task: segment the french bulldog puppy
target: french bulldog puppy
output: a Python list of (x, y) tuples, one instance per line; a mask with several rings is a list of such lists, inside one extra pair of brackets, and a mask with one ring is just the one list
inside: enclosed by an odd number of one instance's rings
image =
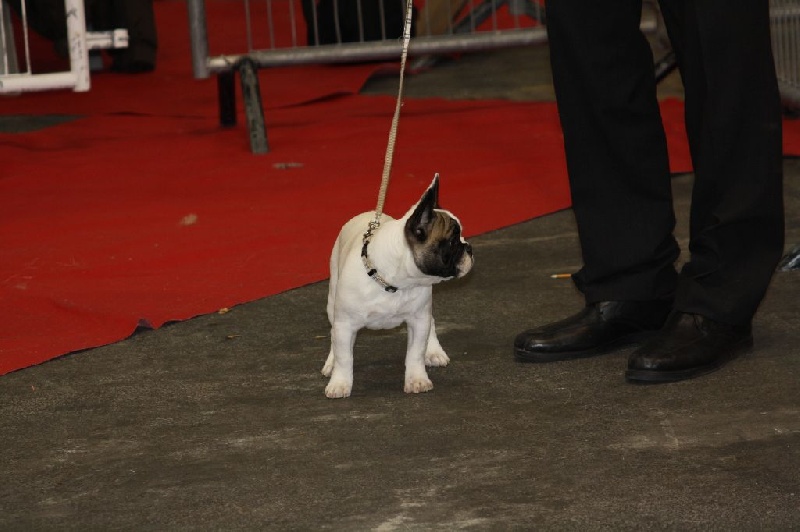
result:
[(324, 393), (330, 398), (350, 397), (353, 381), (353, 348), (357, 333), (361, 328), (388, 329), (407, 323), (408, 339), (405, 367), (404, 391), (408, 393), (426, 392), (434, 388), (424, 366), (446, 366), (450, 360), (438, 341), (432, 314), (432, 286), (437, 283), (466, 275), (473, 266), (472, 247), (463, 239), (460, 221), (451, 212), (438, 208), (438, 173), (419, 202), (399, 220), (384, 215), (378, 228), (370, 224), (375, 218), (374, 211), (360, 214), (349, 221), (342, 229), (334, 245), (330, 261), (330, 281), (327, 308), (331, 329), (331, 349), (321, 373), (330, 378)]

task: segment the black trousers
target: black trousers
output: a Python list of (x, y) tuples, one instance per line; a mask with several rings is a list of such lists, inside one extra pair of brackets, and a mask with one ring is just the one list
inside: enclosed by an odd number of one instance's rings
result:
[[(129, 45), (126, 49), (111, 50), (111, 54), (127, 62), (141, 62), (155, 66), (157, 49), (157, 32), (154, 13), (153, 0), (85, 0), (86, 21), (93, 31), (102, 31), (123, 28), (128, 29)], [(49, 40), (66, 45), (66, 14), (63, 0), (26, 0), (26, 11), (30, 26), (38, 33)], [(10, 0), (11, 6), (21, 15), (21, 0)]]
[(661, 0), (661, 7), (685, 88), (686, 124), (695, 174), (691, 210), (689, 258), (679, 274), (674, 267), (680, 251), (673, 235), (675, 223), (666, 142), (657, 101), (651, 48), (639, 29), (642, 0), (547, 0), (547, 7), (552, 69), (567, 158), (574, 212), (578, 227), (584, 267), (572, 277), (588, 301), (675, 299), (675, 308), (732, 324), (749, 322), (762, 299), (783, 249), (784, 229), (782, 183), (781, 107), (771, 50), (768, 4), (765, 0)]

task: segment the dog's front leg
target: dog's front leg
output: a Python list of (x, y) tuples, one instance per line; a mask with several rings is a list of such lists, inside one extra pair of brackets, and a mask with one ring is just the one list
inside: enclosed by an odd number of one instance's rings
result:
[(333, 366), (330, 372), (330, 379), (325, 391), (325, 395), (330, 398), (342, 398), (350, 396), (353, 382), (353, 348), (357, 331), (345, 324), (334, 324), (331, 330), (331, 351)]
[(430, 312), (425, 317), (412, 319), (407, 322), (408, 336), (408, 342), (406, 359), (405, 364), (405, 378), (404, 391), (407, 393), (416, 393), (427, 392), (433, 388), (433, 384), (427, 374), (425, 367), (425, 358), (431, 323)]

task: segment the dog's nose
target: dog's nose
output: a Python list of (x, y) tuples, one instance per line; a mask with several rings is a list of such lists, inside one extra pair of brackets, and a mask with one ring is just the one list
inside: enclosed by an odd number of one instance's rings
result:
[(473, 254), (472, 248), (471, 244), (467, 243), (465, 245), (465, 250), (468, 255), (472, 256)]

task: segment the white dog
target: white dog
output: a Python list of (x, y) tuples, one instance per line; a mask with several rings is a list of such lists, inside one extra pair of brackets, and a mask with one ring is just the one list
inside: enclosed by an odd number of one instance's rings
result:
[(408, 345), (405, 362), (404, 392), (419, 393), (431, 390), (433, 386), (424, 366), (445, 366), (450, 360), (437, 339), (432, 311), (432, 285), (445, 280), (464, 276), (471, 270), (473, 263), (471, 246), (461, 236), (461, 224), (455, 215), (438, 207), (438, 174), (419, 202), (398, 221), (384, 215), (379, 228), (369, 224), (376, 217), (374, 212), (363, 213), (350, 220), (342, 229), (334, 245), (330, 261), (330, 281), (327, 308), (331, 329), (331, 349), (322, 371), (323, 375), (331, 377), (324, 393), (330, 398), (349, 397), (353, 382), (353, 348), (357, 333), (361, 328), (380, 329), (393, 328), (406, 322), (408, 331)]

